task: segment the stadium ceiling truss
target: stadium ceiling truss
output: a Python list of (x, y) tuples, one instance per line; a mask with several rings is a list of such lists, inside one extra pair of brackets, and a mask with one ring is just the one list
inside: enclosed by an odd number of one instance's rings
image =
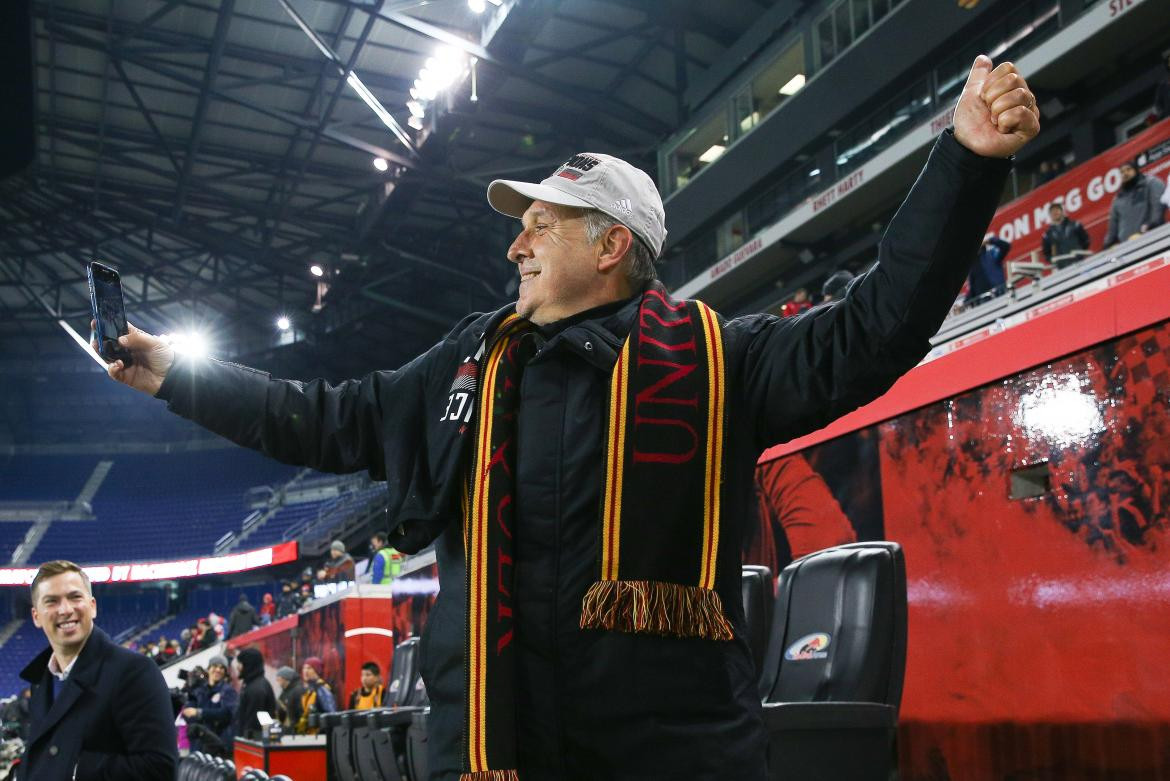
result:
[[(482, 192), (491, 178), (541, 176), (574, 151), (598, 149), (621, 154), (653, 169), (656, 148), (685, 118), (684, 92), (764, 10), (765, 0), (731, 0), (714, 13), (711, 4), (670, 0), (493, 0), (479, 17), (461, 0), (312, 0), (37, 0), (33, 3), (37, 158), (28, 171), (0, 185), (0, 342), (8, 353), (43, 349), (59, 317), (83, 330), (89, 315), (84, 263), (100, 257), (121, 269), (130, 316), (149, 328), (167, 331), (196, 321), (213, 327), (233, 355), (264, 356), (283, 343), (272, 323), (279, 312), (294, 319), (293, 345), (342, 333), (370, 340), (380, 362), (403, 360), (470, 309), (497, 306), (513, 291), (510, 269), (500, 261), (514, 229), (486, 206)], [(461, 49), (470, 64), (466, 75), (428, 107), (425, 127), (400, 140), (392, 126), (407, 126), (409, 92), (419, 70), (440, 44)], [(381, 121), (346, 79), (354, 72), (390, 115)], [(327, 291), (307, 271), (312, 263), (326, 268)], [(388, 162), (386, 172), (372, 166), (376, 156)]]

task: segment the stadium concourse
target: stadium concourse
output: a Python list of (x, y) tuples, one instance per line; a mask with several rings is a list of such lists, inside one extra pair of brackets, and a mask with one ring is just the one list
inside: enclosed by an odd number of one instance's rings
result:
[[(0, 58), (10, 96), (0, 146), (0, 778), (15, 778), (31, 725), (23, 668), (49, 645), (31, 617), (30, 585), (40, 563), (64, 559), (83, 566), (97, 603), (96, 625), (118, 644), (152, 659), (172, 694), (180, 760), (175, 777), (455, 781), (435, 765), (442, 706), (467, 692), (427, 691), (456, 647), (479, 652), (453, 598), (433, 623), (442, 560), (460, 540), (395, 547), (405, 489), (439, 476), (440, 452), (420, 452), (426, 468), (317, 471), (238, 446), (185, 418), (216, 419), (193, 394), (170, 387), (155, 401), (111, 379), (90, 346), (90, 261), (118, 270), (127, 320), (173, 347), (189, 378), (222, 360), (301, 382), (298, 393), (410, 364), (472, 313), (496, 311), (533, 289), (506, 260), (522, 224), (493, 211), (484, 194), (492, 180), (580, 179), (611, 154), (647, 172), (664, 200), (665, 238), (637, 220), (647, 204), (616, 197), (601, 205), (649, 247), (662, 243), (656, 274), (674, 299), (699, 299), (727, 319), (764, 311), (795, 332), (856, 299), (932, 149), (946, 159), (951, 121), (976, 54), (1015, 64), (1034, 97), (1042, 130), (1016, 153), (982, 246), (966, 259), (973, 269), (921, 362), (879, 398), (795, 440), (762, 442), (746, 516), (724, 521), (743, 532), (717, 560), (743, 559), (730, 626), (766, 725), (771, 779), (1156, 781), (1170, 777), (1170, 677), (1158, 674), (1169, 656), (1170, 399), (1170, 17), (1162, 0), (473, 0), (7, 0), (0, 4)], [(559, 703), (564, 681), (599, 664), (590, 656), (559, 678), (535, 663), (512, 683), (555, 717), (516, 733), (573, 755), (606, 725), (583, 718), (586, 703)], [(601, 751), (590, 761), (523, 772), (534, 753), (520, 744), (520, 781), (654, 778), (660, 734), (648, 729), (636, 773)], [(737, 670), (708, 670), (699, 644), (678, 668), (695, 668), (644, 722), (703, 724), (702, 698)], [(293, 461), (319, 443), (324, 467), (347, 460), (289, 415), (290, 443), (253, 430), (218, 430)], [(451, 369), (432, 417), (461, 421), (476, 371)], [(237, 721), (246, 694), (271, 687), (274, 712)], [(514, 706), (489, 661), (483, 707)], [(690, 778), (725, 779), (720, 757), (692, 756)], [(655, 486), (663, 505), (704, 480), (670, 479)], [(714, 756), (742, 734), (686, 740)], [(487, 779), (486, 760), (467, 754), (463, 779)], [(482, 753), (508, 756), (490, 719)], [(654, 691), (649, 675), (630, 677), (629, 696)], [(254, 399), (240, 389), (220, 411)], [(709, 643), (702, 635), (651, 642)]]

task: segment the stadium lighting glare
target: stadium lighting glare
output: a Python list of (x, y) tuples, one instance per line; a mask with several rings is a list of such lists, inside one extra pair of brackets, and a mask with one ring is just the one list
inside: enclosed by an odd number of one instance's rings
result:
[(408, 126), (416, 130), (422, 130), (423, 124), (421, 118), (414, 116), (409, 117), (407, 122)]
[(820, 174), (821, 172), (820, 168), (816, 168), (812, 170), (808, 173), (809, 178), (810, 177), (814, 177)]
[(282, 331), (287, 331), (291, 326), (290, 319), (286, 316), (281, 316), (277, 319), (276, 324), (277, 328)]
[(799, 73), (795, 75), (778, 90), (780, 95), (790, 96), (802, 89), (805, 84), (806, 79), (804, 73)]
[(386, 159), (379, 157), (375, 157), (373, 160), (373, 167), (379, 171), (384, 172), (388, 170), (388, 162)]
[(163, 334), (161, 338), (170, 344), (176, 353), (194, 358), (202, 358), (208, 356), (209, 346), (206, 336), (196, 330), (174, 334)]
[(476, 14), (482, 14), (486, 9), (486, 4), (485, 0), (468, 0), (468, 8)]
[(422, 118), (425, 113), (423, 106), (417, 100), (410, 100), (406, 105), (412, 116)]
[(310, 268), (310, 273), (314, 276), (319, 278), (324, 276), (324, 271), (323, 267), (317, 264), (313, 264)]
[(716, 144), (708, 148), (704, 153), (699, 156), (699, 161), (706, 163), (710, 163), (712, 162), (722, 155), (725, 150), (725, 146)]

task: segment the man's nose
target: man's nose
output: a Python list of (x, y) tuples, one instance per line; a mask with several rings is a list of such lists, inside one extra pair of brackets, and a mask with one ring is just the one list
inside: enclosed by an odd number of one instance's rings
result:
[(530, 258), (532, 256), (525, 232), (521, 232), (512, 243), (507, 252), (507, 257), (511, 262), (519, 264), (526, 258)]

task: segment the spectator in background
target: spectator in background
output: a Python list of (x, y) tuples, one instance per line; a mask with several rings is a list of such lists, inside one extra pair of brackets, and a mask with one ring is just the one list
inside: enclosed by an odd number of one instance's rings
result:
[(247, 633), (260, 624), (260, 620), (256, 610), (249, 602), (246, 595), (241, 592), (237, 604), (231, 612), (228, 623), (227, 639)]
[(1036, 174), (1037, 186), (1045, 184), (1058, 176), (1060, 172), (1060, 168), (1058, 163), (1053, 161), (1046, 160), (1042, 161)]
[(843, 298), (850, 282), (854, 279), (854, 275), (848, 271), (843, 269), (835, 272), (829, 276), (823, 284), (821, 289), (822, 299), (822, 303), (826, 303), (836, 301)]
[(298, 608), (302, 607), (312, 601), (313, 597), (313, 588), (311, 584), (307, 583), (301, 583), (300, 592), (298, 598), (299, 603)]
[(976, 262), (970, 271), (968, 279), (970, 287), (968, 299), (972, 301), (989, 292), (999, 296), (1005, 290), (1005, 277), (1003, 263), (1011, 247), (1011, 243), (989, 233), (985, 236)]
[(293, 587), (292, 582), (286, 581), (281, 584), (281, 593), (277, 609), (277, 618), (283, 618), (287, 616), (295, 614), (299, 608), (299, 598)]
[(228, 662), (225, 656), (217, 655), (212, 657), (208, 665), (206, 681), (193, 686), (188, 704), (181, 712), (188, 723), (188, 737), (192, 751), (200, 750), (230, 757), (233, 737), (233, 724), (239, 701), (238, 696), (228, 676)]
[(159, 643), (160, 657), (161, 657), (160, 666), (167, 664), (176, 659), (179, 655), (174, 642), (160, 635)]
[(352, 558), (346, 551), (344, 543), (340, 540), (335, 540), (331, 543), (329, 558), (324, 565), (324, 579), (330, 582), (348, 582), (355, 580), (355, 564)]
[(1160, 201), (1166, 186), (1158, 179), (1141, 173), (1137, 160), (1124, 162), (1120, 167), (1122, 182), (1110, 208), (1109, 227), (1104, 243), (1105, 249), (1120, 242), (1129, 240), (1163, 223), (1164, 207)]
[(199, 638), (196, 650), (204, 650), (214, 647), (218, 641), (218, 636), (211, 626), (208, 618), (199, 618), (197, 623)]
[(329, 685), (322, 679), (323, 671), (323, 662), (320, 657), (313, 656), (306, 659), (302, 667), (302, 679), (305, 690), (301, 699), (301, 708), (302, 712), (296, 728), (297, 734), (317, 734), (317, 728), (308, 726), (309, 715), (335, 712), (336, 708), (335, 698)]
[(802, 287), (796, 290), (791, 299), (785, 302), (780, 309), (780, 317), (789, 317), (794, 316), (810, 308), (812, 304), (809, 292), (806, 288)]
[(372, 553), (369, 569), (371, 573), (371, 584), (389, 585), (399, 576), (402, 567), (403, 555), (395, 549), (389, 546), (387, 535), (383, 532), (377, 532), (370, 538), (370, 546)]
[(3, 721), (4, 729), (22, 740), (27, 740), (30, 710), (29, 705), (31, 693), (30, 688), (25, 687), (20, 694), (4, 706), (3, 713), (0, 717)]
[(385, 699), (385, 691), (380, 674), (380, 667), (376, 662), (368, 661), (361, 666), (361, 687), (352, 691), (349, 700), (349, 710), (364, 710), (382, 707)]
[(301, 700), (305, 692), (305, 688), (295, 670), (287, 665), (279, 669), (276, 674), (277, 681), (281, 691), (277, 697), (277, 717), (285, 731), (289, 734), (295, 733), (298, 722), (301, 720), (302, 708)]
[(1170, 176), (1168, 176), (1167, 184), (1163, 185), (1163, 192), (1160, 201), (1164, 208), (1165, 209), (1170, 209)]
[(17, 777), (23, 781), (39, 781), (116, 779), (120, 781), (173, 781), (177, 764), (177, 736), (169, 691), (158, 668), (145, 657), (116, 645), (94, 622), (98, 610), (87, 575), (73, 562), (57, 560), (40, 565), (31, 585), (31, 612), (34, 625), (43, 630), (50, 645), (26, 666), (20, 676), (31, 684), (29, 736)]
[(262, 711), (272, 715), (276, 713), (276, 699), (272, 688), (264, 674), (264, 661), (262, 653), (257, 648), (244, 648), (237, 657), (236, 662), (239, 666), (240, 677), (243, 682), (233, 730), (237, 736), (252, 739), (262, 738), (262, 729), (256, 714)]
[(260, 620), (261, 625), (265, 626), (271, 623), (276, 618), (277, 606), (271, 593), (267, 592), (263, 594), (262, 604), (259, 610)]
[[(1062, 204), (1054, 202), (1049, 207), (1050, 226), (1046, 230), (1042, 240), (1043, 254), (1050, 264), (1062, 256), (1068, 256), (1075, 252), (1088, 250), (1090, 242), (1087, 232), (1081, 223), (1066, 216)], [(1059, 269), (1080, 258), (1076, 256), (1055, 261)]]

